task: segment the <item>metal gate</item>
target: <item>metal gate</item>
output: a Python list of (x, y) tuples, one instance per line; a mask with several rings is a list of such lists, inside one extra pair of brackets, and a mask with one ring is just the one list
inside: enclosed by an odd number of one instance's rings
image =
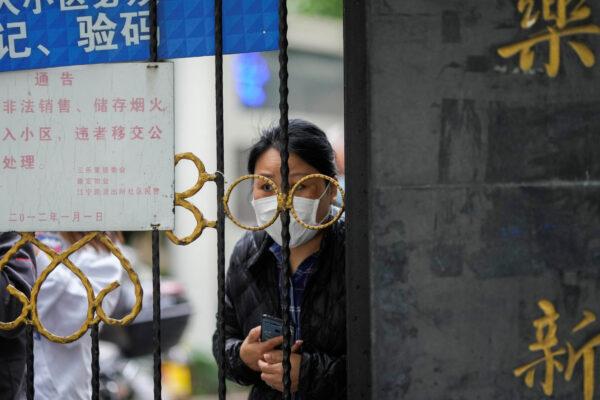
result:
[[(289, 305), (290, 236), (289, 231), (290, 217), (294, 218), (306, 228), (315, 230), (324, 229), (336, 222), (343, 212), (343, 207), (334, 219), (323, 225), (311, 226), (300, 220), (294, 208), (292, 200), (297, 188), (308, 179), (319, 178), (327, 180), (336, 186), (344, 198), (344, 191), (335, 179), (319, 174), (306, 176), (291, 188), (288, 179), (288, 109), (288, 81), (287, 0), (279, 0), (279, 105), (280, 115), (279, 124), (282, 134), (281, 153), (281, 169), (282, 183), (280, 189), (271, 179), (258, 175), (248, 175), (240, 177), (225, 192), (224, 148), (223, 72), (223, 0), (215, 0), (215, 51), (216, 145), (217, 165), (215, 174), (207, 173), (202, 161), (190, 153), (176, 155), (175, 164), (184, 159), (192, 161), (196, 165), (199, 175), (195, 186), (183, 192), (175, 194), (175, 206), (183, 207), (192, 213), (196, 220), (196, 226), (192, 234), (183, 238), (178, 237), (171, 231), (165, 233), (174, 244), (187, 245), (199, 238), (205, 228), (215, 228), (217, 232), (218, 264), (218, 314), (217, 318), (219, 381), (219, 399), (226, 399), (225, 343), (224, 326), (225, 290), (225, 218), (227, 215), (238, 227), (249, 230), (263, 230), (280, 218), (282, 222), (282, 247), (283, 263), (286, 273), (282, 275), (282, 311), (284, 326), (283, 354), (284, 380), (283, 399), (291, 399), (290, 356), (292, 338), (290, 328)], [(100, 322), (110, 325), (125, 325), (133, 321), (140, 311), (142, 304), (142, 288), (138, 277), (129, 262), (106, 234), (102, 232), (90, 232), (65, 251), (58, 253), (37, 239), (34, 233), (19, 233), (20, 239), (0, 261), (0, 271), (17, 251), (29, 242), (50, 258), (50, 263), (37, 279), (29, 297), (12, 286), (8, 286), (8, 292), (22, 303), (22, 310), (18, 318), (10, 322), (0, 322), (0, 330), (11, 330), (25, 324), (27, 339), (27, 400), (35, 399), (33, 337), (35, 331), (52, 342), (64, 344), (77, 340), (89, 331), (91, 336), (92, 372), (92, 399), (99, 400), (99, 347), (98, 330)], [(39, 319), (36, 302), (41, 286), (49, 274), (62, 264), (78, 277), (87, 292), (87, 319), (77, 331), (67, 336), (58, 336), (47, 330)], [(67, 258), (93, 240), (98, 240), (114, 255), (119, 259), (135, 288), (136, 303), (128, 315), (120, 319), (111, 318), (103, 311), (102, 302), (105, 296), (118, 287), (115, 282), (95, 295), (90, 282), (80, 269)], [(243, 181), (249, 179), (260, 179), (268, 182), (276, 188), (278, 203), (277, 214), (269, 223), (259, 227), (248, 227), (231, 214), (228, 204), (232, 190)], [(158, 226), (154, 226), (152, 232), (153, 322), (154, 370), (154, 399), (161, 399), (161, 317), (160, 313), (159, 234)], [(208, 221), (198, 209), (188, 199), (197, 193), (208, 182), (215, 182), (217, 186), (218, 217), (216, 221)], [(157, 0), (150, 0), (150, 62), (158, 62), (158, 33)]]

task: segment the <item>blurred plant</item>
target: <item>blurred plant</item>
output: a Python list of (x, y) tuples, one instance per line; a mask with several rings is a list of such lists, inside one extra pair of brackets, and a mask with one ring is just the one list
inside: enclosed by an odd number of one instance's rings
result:
[(343, 14), (343, 0), (296, 0), (291, 4), (296, 3), (295, 8), (298, 12), (306, 14), (317, 15), (339, 18), (342, 18)]
[(207, 394), (213, 394), (217, 392), (218, 388), (218, 369), (213, 358), (200, 352), (195, 352), (190, 358), (190, 365), (192, 376), (192, 386), (194, 395)]
[[(218, 391), (218, 368), (214, 359), (213, 356), (202, 352), (194, 352), (190, 357), (190, 364), (192, 379), (192, 390), (194, 395), (216, 394)], [(235, 392), (244, 391), (248, 389), (229, 381), (227, 383), (228, 391)]]

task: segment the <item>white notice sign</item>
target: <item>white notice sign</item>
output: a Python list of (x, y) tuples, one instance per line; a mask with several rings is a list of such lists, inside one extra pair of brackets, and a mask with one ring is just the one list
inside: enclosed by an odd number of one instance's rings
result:
[(0, 73), (0, 231), (29, 231), (150, 230), (155, 223), (162, 230), (174, 228), (174, 176), (173, 65), (169, 63), (152, 64), (128, 63), (73, 67), (6, 73)]

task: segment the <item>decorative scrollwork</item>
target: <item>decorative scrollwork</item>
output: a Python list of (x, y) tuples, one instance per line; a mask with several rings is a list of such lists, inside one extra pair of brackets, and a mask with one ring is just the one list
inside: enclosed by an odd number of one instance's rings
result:
[[(319, 230), (325, 229), (332, 225), (340, 219), (345, 209), (345, 192), (337, 180), (326, 175), (320, 174), (311, 174), (306, 176), (301, 179), (292, 187), (287, 195), (283, 193), (274, 181), (264, 176), (252, 174), (254, 175), (244, 175), (233, 182), (226, 192), (223, 198), (224, 211), (231, 221), (240, 228), (251, 231), (256, 231), (263, 230), (275, 223), (281, 212), (288, 209), (295, 220), (306, 229)], [(229, 207), (229, 202), (233, 189), (246, 180), (252, 179), (259, 179), (271, 185), (277, 197), (278, 208), (269, 222), (257, 227), (249, 226), (241, 222), (238, 218), (234, 216)], [(336, 215), (325, 223), (317, 225), (310, 225), (301, 220), (297, 212), (294, 207), (293, 200), (295, 194), (299, 189), (303, 183), (311, 179), (323, 179), (333, 184), (341, 194), (342, 200), (342, 204)]]
[[(282, 209), (285, 209), (285, 197), (281, 192), (276, 183), (272, 180), (261, 175), (250, 174), (252, 175), (245, 175), (239, 178), (231, 184), (231, 185), (227, 190), (223, 198), (224, 210), (226, 214), (234, 224), (243, 229), (251, 231), (256, 231), (263, 230), (272, 225), (277, 219)], [(243, 224), (241, 221), (234, 216), (229, 207), (229, 201), (233, 190), (241, 183), (246, 180), (250, 180), (251, 179), (259, 179), (269, 184), (273, 187), (277, 197), (278, 208), (276, 214), (275, 212), (271, 220), (261, 226), (255, 227)]]
[[(90, 232), (65, 251), (59, 253), (54, 250), (36, 238), (34, 233), (19, 233), (21, 237), (13, 246), (0, 260), (0, 271), (19, 250), (28, 243), (35, 246), (50, 258), (50, 263), (42, 272), (36, 280), (32, 289), (30, 299), (23, 293), (10, 284), (6, 290), (23, 304), (20, 315), (12, 322), (0, 322), (0, 330), (12, 330), (24, 323), (33, 325), (39, 333), (52, 342), (65, 344), (75, 341), (85, 334), (91, 325), (97, 324), (101, 321), (110, 325), (125, 325), (132, 321), (141, 311), (143, 291), (138, 276), (120, 250), (110, 239), (107, 235), (101, 232)], [(53, 271), (61, 264), (70, 270), (81, 282), (86, 291), (87, 297), (87, 315), (85, 320), (77, 331), (67, 336), (59, 336), (47, 330), (39, 318), (37, 307), (37, 300), (41, 287), (48, 276)], [(114, 256), (118, 258), (122, 266), (126, 271), (134, 286), (135, 294), (135, 302), (131, 312), (121, 319), (110, 318), (103, 309), (102, 303), (106, 295), (119, 287), (119, 282), (113, 282), (101, 290), (95, 297), (91, 283), (82, 271), (70, 260), (69, 256), (78, 251), (94, 239), (98, 239)]]
[[(92, 325), (102, 322), (111, 325), (126, 325), (135, 319), (142, 307), (142, 288), (138, 276), (117, 246), (103, 232), (90, 232), (65, 251), (59, 253), (36, 238), (34, 233), (20, 233), (21, 237), (0, 260), (0, 271), (19, 250), (29, 242), (50, 257), (50, 263), (35, 281), (30, 298), (10, 284), (7, 288), (8, 293), (19, 300), (23, 306), (20, 315), (13, 321), (0, 323), (0, 330), (12, 330), (24, 324), (32, 324), (39, 333), (52, 342), (65, 344), (75, 341), (85, 334)], [(306, 229), (317, 230), (325, 229), (335, 223), (343, 214), (345, 206), (345, 192), (337, 180), (322, 174), (312, 174), (302, 178), (292, 187), (286, 196), (272, 179), (259, 175), (245, 175), (237, 179), (227, 190), (222, 200), (226, 214), (234, 224), (243, 229), (253, 231), (263, 230), (274, 223), (282, 211), (289, 210), (294, 219)], [(81, 282), (87, 293), (87, 317), (77, 331), (67, 336), (60, 336), (48, 331), (41, 321), (37, 309), (37, 299), (44, 281), (61, 264), (70, 270)], [(135, 287), (135, 303), (130, 313), (120, 319), (115, 319), (108, 316), (101, 305), (108, 294), (119, 287), (119, 282), (113, 282), (95, 295), (90, 280), (68, 257), (95, 239), (98, 239), (120, 262)], [(258, 227), (245, 225), (234, 216), (229, 207), (232, 190), (244, 180), (262, 180), (272, 186), (277, 197), (277, 210), (270, 221)], [(336, 186), (342, 197), (342, 204), (337, 214), (325, 223), (317, 225), (310, 225), (301, 220), (293, 204), (294, 196), (304, 182), (310, 179), (323, 179)], [(174, 243), (180, 245), (187, 245), (199, 238), (205, 228), (216, 228), (216, 222), (206, 220), (201, 212), (188, 199), (200, 191), (206, 183), (217, 179), (216, 174), (207, 173), (204, 165), (200, 159), (191, 153), (176, 154), (175, 166), (182, 160), (193, 161), (198, 171), (198, 178), (193, 187), (183, 192), (175, 194), (175, 206), (180, 206), (193, 213), (197, 225), (191, 234), (181, 239), (171, 231), (166, 232), (169, 239)]]
[[(286, 204), (295, 220), (301, 225), (307, 229), (314, 230), (322, 230), (327, 228), (337, 222), (341, 217), (345, 208), (345, 192), (337, 180), (326, 175), (320, 174), (312, 174), (304, 177), (297, 182), (292, 188), (289, 193)], [(293, 199), (296, 192), (304, 182), (311, 179), (323, 179), (333, 184), (337, 189), (340, 192), (342, 201), (340, 208), (334, 218), (323, 224), (313, 225), (309, 225), (300, 219), (293, 205)]]
[(192, 153), (187, 153), (177, 154), (175, 158), (175, 166), (182, 160), (188, 160), (194, 163), (198, 171), (198, 179), (193, 187), (181, 193), (175, 193), (175, 206), (180, 206), (186, 209), (192, 213), (196, 221), (196, 225), (193, 232), (189, 235), (183, 238), (178, 237), (171, 231), (166, 232), (167, 236), (174, 244), (181, 245), (188, 245), (195, 241), (201, 235), (205, 228), (216, 228), (216, 221), (209, 221), (205, 219), (201, 211), (187, 199), (193, 196), (200, 191), (207, 182), (216, 180), (216, 175), (207, 173), (204, 165), (201, 160)]
[[(230, 185), (222, 199), (225, 213), (234, 224), (243, 229), (251, 231), (263, 230), (273, 224), (277, 219), (282, 211), (288, 209), (296, 221), (307, 229), (316, 230), (325, 229), (335, 223), (343, 214), (345, 206), (345, 192), (337, 180), (326, 175), (320, 174), (312, 174), (304, 177), (293, 186), (287, 195), (283, 194), (274, 181), (264, 176), (252, 174), (243, 176), (237, 179)], [(229, 201), (233, 190), (244, 180), (260, 179), (273, 186), (277, 197), (278, 209), (271, 220), (264, 224), (256, 227), (247, 225), (234, 216), (229, 207)], [(294, 207), (292, 199), (301, 185), (309, 179), (323, 179), (333, 184), (341, 194), (342, 204), (337, 214), (325, 223), (317, 225), (310, 225), (300, 219)], [(176, 245), (186, 245), (190, 244), (200, 237), (205, 228), (216, 228), (217, 222), (207, 220), (199, 209), (187, 200), (202, 189), (207, 182), (216, 180), (218, 175), (207, 173), (204, 165), (201, 160), (191, 152), (175, 155), (175, 166), (183, 159), (193, 161), (198, 171), (198, 179), (193, 187), (181, 193), (175, 193), (175, 206), (181, 206), (192, 213), (196, 221), (196, 226), (191, 234), (183, 238), (179, 238), (171, 231), (166, 231), (167, 237)]]

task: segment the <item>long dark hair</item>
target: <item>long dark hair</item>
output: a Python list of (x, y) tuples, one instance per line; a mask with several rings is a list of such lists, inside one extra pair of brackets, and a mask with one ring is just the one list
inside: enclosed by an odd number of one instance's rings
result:
[[(297, 119), (289, 120), (289, 144), (288, 149), (291, 154), (295, 154), (322, 174), (335, 178), (337, 175), (337, 168), (335, 162), (335, 153), (325, 133), (315, 125), (307, 121)], [(257, 142), (250, 148), (247, 167), (249, 173), (253, 174), (255, 170), (256, 162), (261, 155), (270, 148), (281, 149), (281, 131), (279, 126), (274, 126), (263, 130)]]

